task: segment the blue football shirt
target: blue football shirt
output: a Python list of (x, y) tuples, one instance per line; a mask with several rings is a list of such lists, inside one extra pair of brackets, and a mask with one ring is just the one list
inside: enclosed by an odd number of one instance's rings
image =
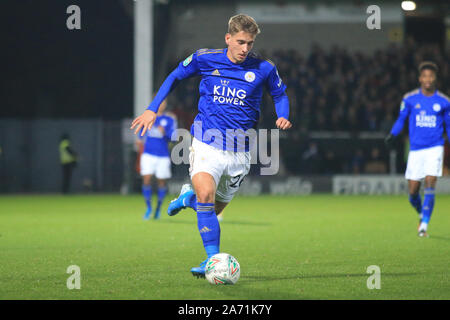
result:
[[(176, 80), (166, 80), (171, 85), (180, 80), (195, 76), (201, 76), (201, 81), (199, 87), (200, 98), (198, 104), (198, 113), (191, 128), (191, 134), (197, 139), (205, 143), (210, 144), (220, 149), (234, 151), (248, 150), (248, 139), (240, 139), (246, 135), (240, 134), (250, 129), (255, 129), (260, 116), (260, 107), (264, 86), (268, 89), (274, 100), (277, 110), (278, 117), (289, 118), (289, 103), (285, 92), (286, 87), (282, 81), (273, 62), (259, 58), (252, 51), (241, 64), (233, 63), (227, 56), (227, 48), (224, 49), (200, 49), (181, 62), (168, 78), (173, 75)], [(173, 87), (166, 89), (164, 84), (150, 106), (150, 110), (156, 111), (161, 101)]]
[(406, 119), (409, 118), (409, 128), (410, 150), (419, 150), (441, 145), (444, 145), (444, 123), (447, 129), (447, 134), (450, 129), (450, 98), (436, 90), (432, 96), (427, 96), (423, 95), (420, 88), (407, 93), (404, 97), (401, 103), (399, 116), (390, 133), (395, 136), (399, 135), (403, 128)]

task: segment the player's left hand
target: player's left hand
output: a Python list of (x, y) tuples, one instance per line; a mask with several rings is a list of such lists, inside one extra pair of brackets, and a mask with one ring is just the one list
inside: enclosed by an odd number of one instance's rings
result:
[(276, 127), (282, 130), (286, 130), (292, 127), (292, 125), (290, 121), (282, 117), (281, 117), (277, 119), (276, 123)]
[(133, 120), (132, 124), (130, 129), (137, 127), (134, 133), (137, 134), (141, 128), (143, 129), (141, 135), (143, 137), (147, 130), (150, 130), (154, 123), (156, 119), (156, 113), (150, 110), (145, 110), (144, 113)]

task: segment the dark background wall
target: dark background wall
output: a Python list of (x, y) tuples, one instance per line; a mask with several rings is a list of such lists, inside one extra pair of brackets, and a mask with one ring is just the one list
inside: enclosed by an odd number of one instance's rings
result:
[[(133, 115), (133, 20), (126, 12), (119, 1), (103, 0), (90, 1), (86, 0), (23, 0), (15, 1), (0, 1), (0, 37), (1, 41), (0, 60), (1, 65), (0, 88), (0, 117), (41, 118), (81, 118), (98, 117), (108, 119), (119, 119)], [(81, 30), (69, 30), (66, 26), (66, 20), (71, 15), (66, 13), (67, 7), (73, 4), (78, 5), (81, 9)]]
[(62, 172), (59, 160), (59, 144), (61, 135), (64, 131), (70, 135), (72, 146), (79, 156), (78, 164), (74, 171), (71, 187), (71, 191), (80, 192), (102, 191), (104, 192), (119, 191), (123, 178), (123, 147), (120, 121), (92, 119), (0, 119), (0, 144), (2, 151), (0, 158), (0, 192), (57, 192), (61, 190)]

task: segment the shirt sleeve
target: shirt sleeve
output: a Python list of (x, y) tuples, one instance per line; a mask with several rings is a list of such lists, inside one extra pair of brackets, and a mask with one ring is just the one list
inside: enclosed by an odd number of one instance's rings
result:
[(446, 130), (447, 136), (450, 142), (450, 101), (447, 103), (447, 107), (444, 113), (444, 119)]
[(398, 117), (392, 128), (390, 133), (395, 136), (398, 136), (401, 132), (404, 126), (404, 123), (410, 114), (411, 108), (410, 104), (408, 103), (406, 99), (403, 99), (401, 104), (400, 107), (400, 112)]
[(284, 117), (282, 118), (288, 119), (289, 115), (289, 100), (287, 95), (285, 91), (287, 86), (283, 83), (276, 67), (274, 66), (269, 73), (266, 81), (266, 85), (273, 99), (275, 106), (276, 111), (278, 118)]
[(198, 63), (197, 57), (197, 53), (193, 53), (178, 65), (169, 75), (163, 83), (157, 93), (155, 97), (147, 109), (156, 112), (158, 111), (160, 105), (168, 95), (178, 84), (181, 80), (200, 74), (200, 69)]

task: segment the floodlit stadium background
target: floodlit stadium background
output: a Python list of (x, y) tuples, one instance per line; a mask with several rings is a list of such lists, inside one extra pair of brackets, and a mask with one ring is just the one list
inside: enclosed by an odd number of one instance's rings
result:
[[(408, 145), (405, 133), (391, 153), (382, 141), (397, 116), (402, 95), (418, 86), (416, 69), (419, 62), (425, 59), (435, 61), (440, 69), (438, 89), (450, 95), (450, 22), (449, 5), (444, 1), (416, 1), (416, 10), (404, 11), (400, 1), (385, 1), (381, 6), (381, 29), (371, 29), (367, 27), (369, 1), (237, 1), (195, 1), (165, 0), (155, 1), (151, 12), (140, 18), (140, 25), (133, 19), (136, 7), (146, 2), (126, 0), (64, 1), (4, 1), (0, 4), (2, 47), (0, 59), (3, 63), (1, 80), (2, 104), (0, 111), (0, 193), (56, 193), (60, 191), (61, 173), (59, 169), (58, 142), (63, 131), (69, 133), (80, 160), (73, 177), (72, 191), (76, 193), (107, 192), (127, 194), (139, 191), (140, 181), (135, 169), (136, 152), (132, 133), (128, 128), (132, 118), (151, 101), (136, 106), (139, 96), (150, 97), (152, 89), (156, 90), (177, 63), (199, 48), (222, 48), (228, 17), (241, 11), (253, 15), (263, 32), (258, 36), (254, 50), (275, 62), (283, 80), (287, 85), (294, 128), (280, 135), (280, 170), (277, 176), (259, 177), (259, 165), (254, 165), (241, 189), (240, 194), (380, 193), (405, 193), (406, 182), (403, 178)], [(170, 96), (169, 105), (178, 118), (180, 128), (189, 128), (196, 113), (199, 79), (191, 79), (180, 84)], [(133, 50), (147, 40), (134, 35), (134, 29), (152, 25), (152, 45), (147, 48), (153, 64), (148, 67), (152, 77), (145, 80), (145, 71), (134, 74), (141, 53)], [(265, 92), (259, 128), (274, 128), (274, 108), (269, 95)], [(81, 8), (81, 30), (69, 30), (65, 24), (69, 16), (65, 9), (74, 3)], [(182, 182), (187, 179), (187, 165), (173, 166), (174, 178), (170, 184), (170, 193), (177, 193)], [(447, 177), (438, 182), (438, 192), (450, 193), (450, 183)], [(449, 174), (449, 147), (447, 143), (444, 173)]]
[[(428, 238), (417, 237), (417, 215), (408, 202), (404, 171), (408, 147), (406, 129), (393, 150), (386, 149), (383, 140), (398, 115), (402, 94), (417, 88), (417, 64), (424, 59), (434, 60), (440, 68), (438, 89), (450, 96), (450, 5), (448, 1), (416, 1), (415, 11), (403, 11), (401, 1), (379, 1), (381, 29), (368, 29), (374, 24), (368, 9), (373, 1), (291, 1), (287, 0), (239, 1), (154, 0), (152, 7), (149, 0), (1, 0), (0, 11), (0, 299), (148, 299), (230, 300), (369, 299), (449, 299), (450, 209), (449, 145), (446, 146), (444, 176), (438, 180), (436, 201)], [(136, 171), (135, 137), (129, 128), (133, 117), (147, 107), (152, 95), (172, 69), (195, 50), (202, 48), (223, 48), (228, 18), (241, 12), (254, 16), (261, 29), (254, 50), (275, 62), (288, 89), (294, 128), (280, 134), (280, 170), (276, 176), (260, 176), (260, 164), (253, 165), (239, 192), (225, 211), (221, 226), (221, 251), (234, 255), (241, 265), (241, 278), (235, 286), (216, 287), (192, 276), (189, 270), (205, 258), (195, 212), (188, 209), (172, 218), (165, 214), (169, 202), (188, 178), (188, 165), (172, 166), (173, 174), (159, 220), (142, 220), (146, 205), (141, 194), (141, 180)], [(181, 128), (189, 128), (197, 111), (198, 78), (182, 82), (169, 96), (169, 105)], [(62, 133), (69, 133), (80, 160), (74, 171), (70, 195), (61, 195), (62, 176), (58, 148)], [(264, 93), (259, 129), (274, 129), (275, 109), (268, 94)], [(80, 29), (69, 30), (67, 24), (72, 4), (81, 8)], [(381, 289), (373, 287), (372, 267), (381, 269)], [(149, 307), (159, 306), (166, 315), (177, 310), (159, 302)], [(78, 266), (81, 276), (79, 290), (72, 269)]]

